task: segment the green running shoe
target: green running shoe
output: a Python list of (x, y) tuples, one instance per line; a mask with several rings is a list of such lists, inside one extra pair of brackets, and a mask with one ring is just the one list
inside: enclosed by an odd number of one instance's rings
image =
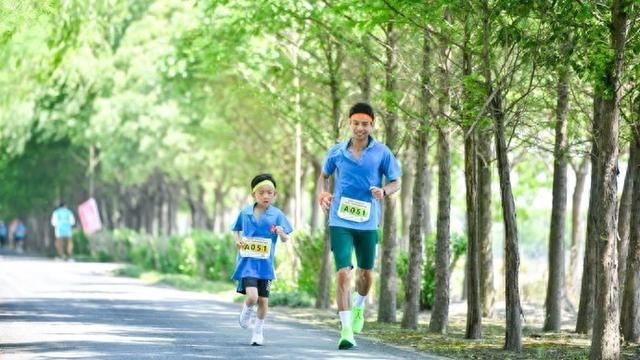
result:
[(353, 306), (352, 309), (352, 328), (354, 333), (357, 334), (361, 333), (364, 323), (364, 306), (359, 307), (357, 306)]
[(357, 346), (356, 341), (355, 341), (352, 329), (348, 327), (343, 327), (341, 330), (341, 337), (339, 341), (338, 347), (340, 350), (349, 349), (353, 347)]

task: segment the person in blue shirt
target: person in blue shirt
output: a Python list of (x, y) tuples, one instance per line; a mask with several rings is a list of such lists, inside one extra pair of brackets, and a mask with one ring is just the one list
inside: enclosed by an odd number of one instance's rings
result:
[(51, 225), (54, 226), (55, 232), (55, 244), (57, 252), (59, 258), (64, 259), (66, 256), (67, 261), (73, 261), (73, 251), (72, 228), (75, 224), (75, 218), (72, 212), (67, 208), (65, 203), (63, 201), (53, 213), (51, 219)]
[(268, 300), (271, 283), (276, 277), (274, 267), (275, 249), (278, 237), (284, 242), (288, 241), (292, 228), (288, 220), (281, 210), (272, 205), (276, 197), (276, 182), (270, 174), (260, 174), (252, 179), (251, 186), (254, 203), (242, 209), (232, 229), (238, 252), (235, 271), (231, 278), (238, 283), (237, 291), (245, 295), (245, 300), (240, 314), (239, 321), (241, 328), (249, 327), (251, 320), (257, 315), (250, 345), (262, 345), (264, 340), (263, 333), (264, 320), (268, 309)]
[[(336, 298), (341, 324), (341, 335), (338, 345), (338, 349), (348, 349), (357, 345), (353, 335), (361, 332), (364, 324), (364, 307), (366, 298), (372, 284), (373, 272), (381, 213), (381, 200), (400, 189), (400, 179), (402, 172), (396, 159), (388, 147), (378, 142), (371, 136), (374, 126), (375, 115), (372, 107), (366, 103), (357, 103), (350, 108), (349, 115), (350, 138), (341, 143), (334, 145), (328, 152), (319, 181), (321, 194), (319, 200), (321, 207), (329, 213), (330, 242), (337, 272), (336, 281)], [(354, 304), (351, 308), (351, 289), (352, 255), (354, 248), (358, 267), (356, 271), (356, 291), (353, 296)], [(336, 178), (333, 193), (329, 193), (329, 179), (335, 172)], [(387, 182), (383, 185), (383, 176)]]
[(19, 253), (23, 253), (24, 241), (26, 234), (27, 229), (23, 222), (19, 219), (15, 219), (13, 223), (13, 228), (12, 235), (16, 251)]
[(8, 243), (8, 230), (6, 225), (3, 220), (2, 222), (0, 219), (0, 247), (6, 247)]

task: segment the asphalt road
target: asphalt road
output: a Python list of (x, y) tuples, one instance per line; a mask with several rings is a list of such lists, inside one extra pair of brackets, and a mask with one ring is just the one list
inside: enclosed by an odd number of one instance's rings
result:
[(267, 318), (265, 324), (265, 345), (261, 347), (249, 346), (251, 331), (240, 328), (237, 322), (239, 305), (214, 300), (210, 295), (147, 285), (135, 279), (115, 277), (109, 274), (117, 264), (59, 262), (48, 259), (0, 254), (0, 359), (195, 359), (206, 358), (233, 359), (256, 358), (281, 359), (399, 359), (430, 358), (426, 355), (374, 342), (360, 337), (357, 349), (338, 351), (337, 346), (338, 332), (286, 320)]

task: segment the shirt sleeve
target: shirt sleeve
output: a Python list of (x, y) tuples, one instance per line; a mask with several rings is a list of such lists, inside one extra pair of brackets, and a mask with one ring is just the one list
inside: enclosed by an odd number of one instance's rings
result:
[(334, 153), (333, 149), (334, 148), (330, 149), (325, 160), (322, 171), (324, 175), (331, 176), (335, 170), (336, 166), (336, 157)]
[(73, 227), (76, 223), (76, 221), (74, 216), (72, 212), (70, 210), (69, 212), (69, 216), (70, 214), (69, 221), (70, 219), (70, 223)]
[(240, 212), (231, 230), (234, 231), (241, 231), (243, 230), (242, 223), (242, 212)]
[(385, 176), (389, 182), (397, 180), (402, 176), (402, 171), (399, 164), (397, 160), (391, 151), (388, 149), (386, 150), (384, 159), (383, 164), (383, 172)]
[(292, 226), (287, 218), (284, 214), (285, 213), (280, 212), (280, 213), (277, 220), (277, 225), (282, 227), (284, 231), (286, 234), (290, 234), (293, 230)]
[(52, 215), (51, 220), (51, 225), (55, 227), (57, 224), (57, 217), (55, 211)]

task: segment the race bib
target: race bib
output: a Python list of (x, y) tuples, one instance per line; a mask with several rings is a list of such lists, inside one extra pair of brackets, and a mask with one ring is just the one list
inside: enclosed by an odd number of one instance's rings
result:
[(271, 249), (271, 239), (267, 238), (253, 238), (243, 237), (243, 243), (240, 249), (240, 255), (243, 257), (248, 257), (262, 259), (268, 259), (270, 255)]
[(371, 203), (350, 198), (342, 196), (339, 205), (338, 216), (343, 219), (356, 222), (365, 222), (369, 220), (370, 215)]

